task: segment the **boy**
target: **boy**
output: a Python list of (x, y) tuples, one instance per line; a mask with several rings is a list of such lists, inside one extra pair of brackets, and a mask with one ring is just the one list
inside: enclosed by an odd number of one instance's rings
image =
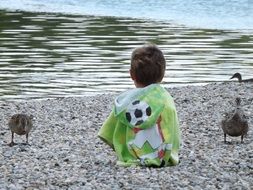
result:
[(124, 166), (136, 165), (153, 166), (158, 167), (175, 165), (179, 163), (178, 154), (180, 139), (178, 120), (175, 106), (172, 98), (168, 92), (158, 84), (162, 81), (165, 72), (166, 62), (163, 53), (154, 45), (146, 45), (136, 49), (132, 52), (130, 75), (135, 84), (136, 88), (125, 92), (120, 95), (115, 99), (113, 111), (103, 125), (99, 132), (98, 136), (114, 149), (117, 155), (119, 160), (117, 163)]

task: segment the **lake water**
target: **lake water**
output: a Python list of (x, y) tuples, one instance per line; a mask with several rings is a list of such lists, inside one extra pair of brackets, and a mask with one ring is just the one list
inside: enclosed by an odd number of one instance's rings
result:
[(158, 0), (143, 1), (139, 0), (135, 1), (99, 0), (89, 1), (65, 0), (61, 1), (51, 0), (28, 0), (24, 1), (18, 0), (1, 0), (0, 11), (0, 99), (21, 99), (92, 95), (107, 92), (118, 92), (134, 87), (128, 75), (130, 54), (134, 48), (148, 42), (156, 43), (164, 52), (167, 62), (167, 69), (163, 84), (168, 87), (173, 86), (203, 84), (228, 80), (234, 72), (241, 72), (244, 78), (253, 77), (253, 10), (252, 1), (227, 1), (223, 0), (207, 2), (199, 0), (193, 0), (191, 5), (186, 1), (162, 1)]

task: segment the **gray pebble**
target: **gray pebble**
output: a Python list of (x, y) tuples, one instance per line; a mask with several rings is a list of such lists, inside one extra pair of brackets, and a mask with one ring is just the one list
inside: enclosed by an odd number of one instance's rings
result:
[[(180, 164), (174, 167), (158, 168), (132, 167), (127, 168), (116, 166), (117, 158), (111, 149), (97, 138), (97, 133), (103, 122), (110, 113), (114, 99), (118, 94), (108, 94), (89, 97), (73, 97), (44, 100), (34, 100), (14, 102), (5, 102), (0, 110), (1, 129), (0, 138), (0, 189), (146, 189), (250, 189), (253, 185), (252, 165), (253, 136), (252, 97), (253, 91), (252, 84), (231, 82), (219, 84), (211, 84), (204, 86), (190, 86), (167, 89), (175, 99), (182, 136), (182, 143), (180, 151)], [(228, 137), (229, 144), (223, 144), (223, 135), (220, 125), (222, 115), (232, 107), (232, 103), (237, 96), (242, 97), (242, 106), (249, 119), (250, 130), (243, 145), (239, 138)], [(10, 116), (16, 112), (20, 113), (33, 114), (35, 118), (34, 123), (34, 128), (31, 132), (29, 142), (31, 146), (22, 145), (23, 140), (20, 136), (14, 140), (19, 144), (11, 148), (6, 145), (10, 140), (10, 133), (6, 123)]]

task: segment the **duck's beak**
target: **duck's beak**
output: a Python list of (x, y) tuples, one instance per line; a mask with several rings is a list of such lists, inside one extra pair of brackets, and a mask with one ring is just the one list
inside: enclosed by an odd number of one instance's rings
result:
[(230, 79), (236, 78), (235, 77), (235, 75), (233, 75)]

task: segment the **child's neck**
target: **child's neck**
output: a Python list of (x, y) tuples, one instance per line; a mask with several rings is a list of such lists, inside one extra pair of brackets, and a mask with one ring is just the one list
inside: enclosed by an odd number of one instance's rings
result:
[(136, 88), (143, 88), (147, 86), (145, 85), (139, 84), (135, 84)]
[[(136, 88), (144, 88), (149, 85), (144, 85), (140, 83), (134, 82), (136, 83), (134, 83)], [(158, 83), (152, 83), (155, 84), (160, 84)]]

